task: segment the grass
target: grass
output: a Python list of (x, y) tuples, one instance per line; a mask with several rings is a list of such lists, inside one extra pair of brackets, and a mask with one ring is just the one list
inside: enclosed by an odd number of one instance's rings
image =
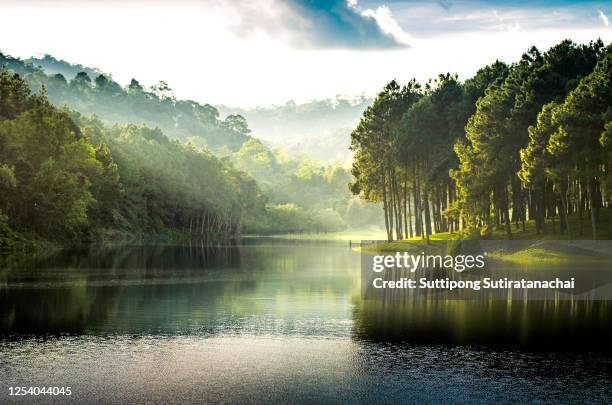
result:
[(495, 257), (506, 261), (510, 261), (516, 263), (531, 263), (536, 262), (546, 264), (556, 263), (571, 260), (591, 260), (591, 257), (583, 252), (578, 253), (574, 251), (564, 250), (558, 250), (553, 248), (540, 246), (530, 246), (530, 247), (508, 254), (502, 254), (495, 252), (489, 254), (489, 256)]

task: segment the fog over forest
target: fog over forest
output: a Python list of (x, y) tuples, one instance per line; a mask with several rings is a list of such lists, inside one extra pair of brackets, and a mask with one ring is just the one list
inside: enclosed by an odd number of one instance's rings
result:
[(350, 133), (357, 124), (364, 110), (372, 103), (372, 99), (361, 95), (356, 97), (338, 96), (334, 99), (316, 100), (298, 104), (293, 101), (289, 101), (284, 105), (250, 108), (234, 108), (222, 105), (217, 107), (223, 115), (240, 114), (246, 118), (255, 136), (271, 145), (284, 147), (290, 155), (305, 154), (315, 159), (331, 162), (336, 160), (345, 161), (350, 161)]

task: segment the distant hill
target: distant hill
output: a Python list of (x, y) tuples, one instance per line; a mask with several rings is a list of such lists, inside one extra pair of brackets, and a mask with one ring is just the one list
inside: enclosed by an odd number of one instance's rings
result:
[[(0, 53), (0, 70), (6, 68), (19, 74), (33, 91), (38, 93), (43, 85), (47, 96), (57, 107), (65, 106), (78, 113), (79, 120), (98, 122), (93, 114), (106, 124), (145, 124), (151, 134), (162, 133), (152, 128), (159, 127), (167, 137), (184, 141), (189, 140), (197, 147), (207, 145), (215, 155), (223, 157), (222, 162), (247, 173), (254, 179), (265, 197), (265, 203), (258, 215), (245, 222), (246, 229), (263, 233), (283, 231), (324, 230), (338, 230), (350, 227), (363, 227), (380, 223), (380, 208), (375, 204), (363, 203), (351, 194), (347, 186), (352, 177), (345, 164), (348, 156), (349, 134), (370, 101), (363, 97), (354, 98), (338, 97), (333, 100), (319, 100), (297, 105), (293, 101), (281, 106), (248, 110), (218, 107), (189, 100), (178, 100), (166, 83), (162, 82), (145, 89), (135, 78), (125, 87), (114, 81), (111, 76), (96, 69), (59, 60), (51, 56), (23, 60)], [(147, 165), (151, 162), (159, 162), (154, 150), (141, 155), (142, 144), (132, 154)], [(283, 151), (272, 150), (269, 144), (281, 146), (294, 157), (288, 158)], [(165, 162), (162, 171), (180, 163), (181, 158), (177, 154), (175, 163)], [(179, 184), (180, 180), (174, 179), (169, 184)], [(108, 131), (122, 132), (120, 127)], [(180, 142), (169, 142), (178, 148)], [(336, 163), (325, 164), (317, 160)], [(205, 178), (210, 173), (201, 172)]]
[(95, 114), (108, 124), (142, 123), (152, 127), (159, 127), (170, 136), (183, 140), (190, 138), (198, 144), (204, 144), (223, 154), (237, 150), (252, 135), (270, 145), (281, 146), (292, 156), (304, 154), (321, 161), (350, 160), (350, 132), (357, 124), (363, 112), (372, 100), (363, 96), (354, 97), (338, 96), (334, 99), (314, 100), (300, 104), (290, 101), (283, 105), (247, 109), (203, 104), (190, 100), (176, 100), (169, 86), (164, 81), (145, 89), (135, 78), (127, 87), (122, 87), (112, 79), (112, 75), (98, 69), (64, 61), (47, 54), (40, 58), (34, 57), (22, 60), (0, 53), (0, 65), (23, 75), (33, 90), (37, 91), (41, 85), (45, 85), (49, 99), (57, 105), (65, 105), (84, 114)]
[(351, 98), (338, 95), (335, 99), (315, 100), (300, 104), (290, 101), (284, 105), (269, 107), (258, 107), (250, 109), (236, 108), (220, 105), (216, 107), (222, 114), (239, 114), (246, 118), (254, 136), (268, 143), (283, 146), (291, 155), (306, 154), (313, 158), (328, 161), (335, 160), (340, 157), (346, 161), (349, 157), (350, 132), (357, 124), (364, 110), (371, 104), (372, 100), (363, 96)]
[(48, 75), (62, 74), (66, 78), (74, 78), (78, 73), (83, 72), (87, 73), (92, 78), (94, 78), (101, 74), (105, 74), (109, 79), (113, 76), (98, 69), (84, 66), (80, 64), (72, 64), (63, 60), (59, 60), (49, 54), (45, 54), (42, 58), (38, 58), (32, 57), (24, 60), (24, 62), (40, 68)]
[(162, 81), (149, 88), (145, 88), (134, 78), (128, 86), (123, 87), (112, 79), (111, 75), (99, 72), (100, 70), (62, 61), (48, 55), (40, 59), (34, 58), (23, 60), (0, 53), (0, 67), (14, 71), (24, 77), (31, 89), (36, 92), (44, 85), (47, 96), (55, 105), (66, 105), (71, 109), (87, 115), (95, 114), (108, 124), (144, 124), (162, 129), (168, 136), (182, 140), (191, 139), (198, 144), (205, 144), (212, 150), (225, 154), (238, 150), (246, 140), (250, 139), (248, 125), (243, 117), (231, 114), (223, 119), (215, 107), (190, 100), (177, 100), (169, 86)]

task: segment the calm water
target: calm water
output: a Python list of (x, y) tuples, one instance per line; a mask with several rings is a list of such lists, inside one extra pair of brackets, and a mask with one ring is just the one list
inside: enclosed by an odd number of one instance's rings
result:
[[(0, 403), (17, 399), (7, 396), (9, 386), (72, 386), (73, 395), (67, 399), (76, 403), (109, 402), (308, 402), (465, 403), (502, 402), (563, 403), (572, 402), (610, 403), (612, 399), (612, 306), (606, 302), (430, 302), (426, 303), (366, 301), (360, 299), (360, 257), (343, 242), (313, 242), (272, 239), (246, 239), (241, 246), (218, 248), (195, 246), (137, 246), (65, 252), (51, 258), (0, 270)], [(37, 397), (41, 401), (53, 401), (48, 397)]]

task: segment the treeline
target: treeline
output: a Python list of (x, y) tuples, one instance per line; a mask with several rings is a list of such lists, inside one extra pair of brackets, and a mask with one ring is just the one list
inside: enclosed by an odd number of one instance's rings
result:
[(490, 235), (494, 229), (503, 229), (509, 239), (515, 231), (525, 232), (525, 221), (534, 220), (538, 234), (552, 231), (546, 224), (558, 220), (560, 233), (572, 238), (570, 223), (577, 222), (579, 234), (583, 233), (583, 219), (590, 218), (592, 238), (600, 236), (598, 228), (606, 219), (612, 228), (612, 221), (600, 215), (601, 208), (606, 207), (612, 216), (610, 135), (612, 130), (611, 48), (599, 40), (584, 46), (566, 40), (543, 53), (534, 47), (528, 50), (517, 63), (507, 65), (498, 61), (479, 70), (475, 76), (462, 83), (455, 76), (444, 74), (422, 86), (414, 80), (401, 87), (394, 81), (389, 83), (365, 112), (358, 126), (351, 135), (351, 147), (355, 154), (351, 191), (367, 200), (382, 202), (388, 239), (420, 236), (427, 239), (431, 233), (463, 230), (482, 236)]
[[(13, 229), (52, 237), (83, 239), (115, 234), (158, 235), (165, 232), (175, 232), (193, 236), (246, 233), (318, 232), (335, 231), (378, 223), (380, 215), (373, 205), (352, 198), (346, 189), (351, 174), (339, 165), (325, 166), (303, 157), (288, 159), (250, 136), (250, 130), (245, 119), (235, 113), (221, 120), (217, 108), (175, 98), (163, 82), (146, 90), (135, 81), (124, 89), (110, 77), (94, 69), (57, 60), (51, 56), (25, 61), (0, 54), (0, 68), (17, 74), (33, 94), (44, 88), (46, 104), (65, 107), (56, 111), (66, 114), (73, 123), (77, 139), (84, 138), (96, 151), (99, 159), (105, 154), (117, 167), (118, 189), (111, 193), (98, 192), (99, 187), (92, 179), (87, 189), (95, 201), (82, 203), (82, 222), (68, 230), (52, 233), (35, 226), (28, 228), (5, 208), (4, 214)], [(103, 175), (90, 174), (94, 178), (114, 178), (116, 174), (106, 171)], [(16, 165), (0, 160), (14, 172)], [(214, 157), (209, 151), (225, 157), (220, 159)], [(119, 201), (111, 202), (116, 195), (122, 196)], [(14, 234), (7, 239), (16, 240), (19, 236)], [(54, 225), (48, 222), (47, 227), (52, 230)], [(352, 215), (357, 221), (347, 220)]]
[(118, 125), (108, 128), (98, 119), (54, 107), (43, 92), (34, 95), (25, 80), (15, 73), (0, 69), (0, 244), (5, 249), (21, 235), (62, 241), (94, 239), (108, 234), (127, 233), (134, 235), (159, 234), (167, 232), (211, 238), (226, 238), (239, 233), (246, 216), (264, 209), (265, 200), (254, 180), (245, 173), (235, 169), (227, 160), (220, 160), (206, 150), (168, 139), (161, 130), (134, 125)]
[(241, 115), (233, 114), (221, 119), (218, 109), (213, 106), (189, 100), (177, 100), (168, 84), (161, 81), (147, 89), (133, 78), (128, 86), (123, 87), (112, 79), (110, 75), (101, 73), (96, 70), (54, 59), (48, 55), (41, 59), (30, 59), (28, 62), (0, 53), (0, 67), (19, 73), (35, 93), (44, 85), (47, 96), (52, 103), (59, 106), (65, 105), (86, 115), (96, 114), (107, 124), (142, 124), (152, 127), (158, 127), (170, 137), (185, 140), (191, 138), (215, 151), (227, 153), (237, 150), (250, 136), (246, 121)]

